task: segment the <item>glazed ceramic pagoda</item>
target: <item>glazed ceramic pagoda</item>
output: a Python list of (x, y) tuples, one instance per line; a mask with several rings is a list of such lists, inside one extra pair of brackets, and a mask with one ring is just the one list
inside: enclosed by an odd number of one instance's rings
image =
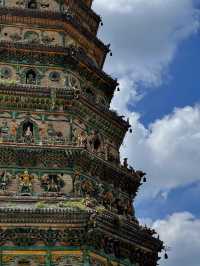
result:
[(118, 265), (155, 266), (159, 258), (158, 253), (163, 249), (163, 243), (158, 239), (153, 237), (154, 231), (140, 225), (135, 217), (132, 202), (141, 183), (144, 173), (128, 166), (126, 158), (123, 165), (120, 164), (119, 148), (129, 127), (129, 123), (108, 108), (118, 83), (101, 70), (110, 47), (103, 44), (96, 36), (101, 19), (91, 8), (92, 0), (0, 0), (0, 141), (0, 266), (87, 266), (91, 265), (106, 266)]

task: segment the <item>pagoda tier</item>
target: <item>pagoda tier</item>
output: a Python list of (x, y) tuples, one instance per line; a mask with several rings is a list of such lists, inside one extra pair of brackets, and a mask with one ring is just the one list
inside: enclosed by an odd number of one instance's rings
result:
[[(19, 171), (21, 172), (25, 171), (27, 166), (31, 172), (35, 171), (37, 176), (35, 181), (32, 186), (36, 185), (31, 194), (32, 195), (45, 195), (46, 190), (41, 187), (38, 187), (38, 182), (45, 174), (48, 168), (49, 170), (49, 174), (53, 173), (59, 175), (64, 175), (65, 170), (71, 175), (77, 172), (83, 173), (84, 178), (76, 181), (84, 184), (89, 182), (92, 190), (90, 194), (99, 198), (99, 204), (108, 190), (112, 196), (112, 200), (116, 201), (123, 198), (125, 204), (130, 202), (135, 195), (140, 184), (141, 180), (140, 176), (137, 171), (132, 170), (131, 172), (124, 168), (106, 161), (99, 155), (93, 153), (81, 147), (73, 147), (73, 144), (63, 145), (58, 142), (50, 143), (46, 143), (41, 146), (41, 142), (39, 145), (32, 145), (28, 147), (21, 140), (21, 143), (13, 143), (9, 142), (0, 144), (0, 153), (1, 167), (5, 176), (8, 180), (5, 187), (7, 191), (2, 191), (2, 195), (9, 196), (20, 194), (17, 187), (17, 180), (16, 176)], [(68, 195), (65, 191), (66, 187), (64, 185), (62, 189), (60, 188), (57, 194), (59, 196), (63, 194)], [(3, 189), (3, 182), (0, 178), (1, 182), (0, 184)], [(7, 177), (9, 176), (13, 176), (14, 180)], [(17, 173), (12, 169), (17, 168)], [(43, 160), (41, 162), (40, 160), (42, 156)], [(5, 171), (8, 172), (6, 177)], [(75, 187), (73, 187), (73, 191), (75, 191)]]
[[(91, 82), (98, 88), (102, 89), (108, 98), (109, 102), (112, 98), (114, 92), (118, 84), (116, 80), (114, 80), (103, 71), (98, 68), (94, 65), (92, 60), (81, 50), (72, 46), (68, 47), (57, 46), (55, 45), (47, 46), (43, 44), (35, 45), (37, 44), (23, 43), (14, 43), (6, 41), (0, 41), (0, 60), (4, 63), (12, 63), (21, 65), (23, 64), (29, 64), (36, 67), (40, 62), (40, 67), (46, 65), (59, 68), (58, 67), (62, 68), (62, 71), (66, 71), (69, 66), (73, 67), (74, 71), (78, 72), (77, 75), (83, 75), (79, 79), (87, 78), (87, 84)], [(55, 83), (56, 85), (59, 83)]]
[[(139, 226), (138, 223), (129, 221), (108, 211), (94, 214), (94, 208), (87, 207), (87, 211), (81, 199), (67, 201), (62, 197), (62, 203), (55, 198), (48, 198), (47, 203), (48, 209), (39, 209), (35, 198), (29, 199), (29, 208), (26, 208), (27, 203), (27, 199), (25, 198), (18, 201), (19, 208), (15, 207), (3, 208), (0, 207), (0, 217), (2, 225), (0, 232), (0, 248), (1, 254), (6, 254), (14, 249), (2, 245), (11, 241), (19, 248), (15, 251), (19, 252), (24, 245), (31, 248), (32, 253), (28, 252), (31, 256), (34, 251), (40, 251), (40, 255), (44, 261), (48, 259), (50, 265), (61, 265), (62, 260), (67, 259), (76, 252), (74, 258), (82, 260), (83, 265), (111, 265), (144, 265), (153, 266), (158, 259), (157, 252), (161, 251), (162, 245), (161, 240), (156, 242), (152, 236), (155, 232)], [(17, 252), (10, 256), (10, 260), (17, 261)], [(82, 206), (84, 210), (78, 210), (73, 206)], [(51, 228), (46, 228), (46, 224), (52, 224)], [(25, 228), (19, 224), (26, 224)], [(7, 258), (3, 258), (3, 264)], [(9, 226), (10, 222), (14, 225)], [(71, 265), (80, 265), (75, 263)]]
[(7, 0), (0, 2), (0, 112), (0, 266), (156, 266), (159, 259), (158, 254), (163, 248), (163, 242), (154, 237), (155, 231), (139, 225), (134, 209), (134, 200), (145, 175), (144, 171), (138, 171), (128, 165), (127, 159), (121, 164), (119, 149), (130, 126), (129, 122), (110, 109), (110, 104), (118, 83), (102, 70), (106, 55), (109, 50), (96, 36), (101, 18), (91, 10), (92, 0)]
[[(4, 31), (1, 35), (1, 40), (4, 40), (18, 42), (31, 41), (26, 38), (25, 32), (35, 30), (38, 35), (36, 39), (36, 35), (34, 42), (38, 43), (38, 42), (50, 44), (60, 45), (66, 46), (71, 45), (77, 48), (80, 47), (92, 58), (94, 62), (98, 67), (102, 68), (105, 60), (106, 55), (109, 51), (109, 47), (103, 44), (96, 36), (96, 34), (91, 33), (88, 29), (82, 26), (79, 21), (75, 16), (64, 14), (60, 11), (46, 11), (27, 9), (22, 9), (11, 7), (5, 7), (0, 9), (0, 23), (7, 24), (7, 28), (1, 27)], [(20, 23), (25, 24), (22, 32), (22, 24), (20, 28)], [(41, 28), (47, 28), (45, 32), (41, 31)], [(13, 35), (13, 31), (16, 31), (14, 34)]]
[(61, 1), (57, 0), (51, 1), (46, 0), (34, 1), (35, 0), (29, 1), (24, 0), (20, 1), (6, 0), (5, 2), (3, 1), (0, 3), (2, 7), (10, 9), (18, 9), (22, 11), (23, 10), (30, 10), (34, 12), (41, 12), (45, 13), (46, 12), (59, 13), (70, 17), (79, 23), (80, 27), (85, 29), (90, 32), (94, 35), (96, 35), (98, 30), (99, 24), (101, 20), (100, 16), (99, 16), (91, 9), (81, 0), (67, 0)]

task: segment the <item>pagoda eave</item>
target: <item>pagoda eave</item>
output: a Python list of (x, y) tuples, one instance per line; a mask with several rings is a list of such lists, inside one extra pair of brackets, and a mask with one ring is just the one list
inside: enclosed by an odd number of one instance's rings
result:
[[(36, 11), (28, 10), (17, 8), (1, 8), (0, 11), (0, 22), (15, 23), (15, 22), (19, 23), (23, 23), (25, 21), (29, 24), (35, 24), (43, 26), (45, 25), (47, 26), (56, 25), (60, 27), (58, 28), (64, 27), (69, 24), (74, 28), (74, 30), (78, 32), (84, 36), (88, 41), (92, 42), (100, 48), (104, 53), (108, 53), (110, 48), (106, 45), (100, 40), (99, 40), (95, 34), (93, 34), (85, 28), (80, 24), (79, 24), (75, 18), (69, 17), (65, 17), (63, 13), (58, 12), (48, 11)], [(54, 23), (50, 23), (49, 19), (51, 18)], [(12, 21), (10, 18), (12, 15)]]
[[(84, 211), (76, 208), (69, 208), (58, 207), (57, 209), (49, 207), (31, 208), (21, 208), (12, 207), (8, 208), (0, 209), (0, 224), (1, 228), (5, 227), (6, 229), (0, 231), (1, 238), (0, 242), (7, 240), (8, 242), (10, 237), (14, 237), (8, 233), (10, 231), (20, 234), (20, 229), (22, 224), (26, 224), (25, 231), (28, 229), (31, 236), (31, 228), (33, 225), (35, 229), (32, 233), (37, 233), (37, 228), (41, 229), (49, 223), (49, 231), (52, 231), (52, 237), (54, 232), (57, 232), (56, 242), (64, 241), (62, 230), (58, 230), (64, 225), (66, 232), (69, 227), (72, 233), (82, 233), (82, 238), (85, 233), (85, 239), (89, 237), (88, 230), (93, 230), (94, 237), (99, 235), (114, 238), (120, 241), (124, 247), (129, 247), (130, 250), (136, 248), (143, 250), (144, 253), (153, 252), (155, 249), (160, 252), (163, 246), (163, 242), (153, 237), (142, 227), (135, 221), (128, 222), (123, 218), (106, 211), (100, 213), (96, 213), (95, 209), (87, 208)], [(82, 244), (81, 240), (77, 238), (77, 243)], [(6, 233), (6, 239), (2, 236), (5, 231)], [(48, 206), (48, 202), (43, 204)], [(90, 219), (94, 216), (93, 221)], [(95, 220), (95, 228), (93, 223)], [(35, 237), (37, 242), (39, 239)], [(48, 232), (47, 228), (46, 232)], [(66, 238), (65, 242), (67, 242)]]
[[(86, 55), (82, 54), (80, 51), (73, 48), (69, 48), (57, 47), (56, 46), (50, 47), (42, 45), (27, 44), (21, 43), (13, 43), (1, 41), (0, 44), (0, 58), (5, 59), (10, 57), (11, 60), (15, 58), (11, 55), (17, 56), (19, 55), (19, 63), (20, 61), (20, 56), (25, 54), (28, 56), (25, 58), (34, 58), (34, 54), (35, 56), (39, 55), (38, 60), (45, 63), (48, 60), (51, 65), (51, 58), (54, 58), (55, 63), (60, 64), (62, 59), (63, 64), (71, 64), (75, 67), (79, 68), (79, 71), (86, 71), (86, 75), (92, 79), (97, 83), (104, 83), (108, 88), (105, 92), (111, 97), (112, 97), (116, 88), (118, 84), (117, 80), (115, 80), (108, 75), (103, 71), (95, 66), (91, 64)], [(96, 73), (96, 78), (95, 76)]]
[[(0, 143), (0, 167), (6, 169), (8, 164), (11, 165), (11, 169), (13, 168), (24, 169), (28, 157), (32, 162), (29, 166), (37, 171), (37, 164), (40, 164), (41, 171), (45, 171), (46, 168), (50, 168), (53, 172), (58, 170), (62, 173), (66, 168), (70, 172), (75, 172), (74, 166), (76, 165), (78, 169), (87, 169), (88, 176), (91, 173), (97, 176), (104, 182), (110, 181), (114, 187), (120, 187), (124, 191), (125, 191), (134, 198), (141, 184), (141, 178), (136, 174), (134, 170), (131, 171), (120, 166), (109, 162), (94, 154), (81, 147), (73, 148), (69, 146), (65, 146), (61, 145), (56, 147), (56, 145), (45, 145), (41, 146), (40, 144), (36, 145), (28, 145), (17, 143)], [(52, 156), (56, 158), (55, 164), (49, 164), (49, 160), (48, 158)], [(42, 157), (44, 161), (40, 162), (40, 157)], [(5, 162), (4, 159), (7, 155), (7, 159)]]

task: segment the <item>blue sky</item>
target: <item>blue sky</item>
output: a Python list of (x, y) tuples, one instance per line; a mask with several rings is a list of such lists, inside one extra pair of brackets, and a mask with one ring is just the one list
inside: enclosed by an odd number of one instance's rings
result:
[(187, 105), (193, 105), (200, 102), (200, 91), (199, 87), (200, 81), (200, 71), (199, 73), (200, 65), (200, 31), (199, 34), (194, 35), (189, 38), (181, 43), (178, 48), (175, 58), (169, 66), (169, 71), (168, 75), (170, 75), (164, 83), (158, 89), (154, 89), (150, 92), (134, 107), (136, 111), (142, 114), (141, 118), (141, 122), (146, 126), (154, 121), (154, 120), (162, 118), (166, 114), (171, 113), (176, 106), (181, 108)]
[[(181, 108), (188, 105), (192, 106), (200, 102), (200, 35), (200, 31), (199, 34), (193, 35), (182, 43), (177, 51), (176, 56), (169, 67), (169, 73), (170, 77), (164, 84), (148, 93), (144, 98), (135, 105), (134, 109), (141, 114), (141, 122), (146, 126), (151, 123), (153, 123), (156, 119), (160, 119), (165, 115), (172, 112), (174, 108), (178, 107)], [(199, 197), (200, 193), (200, 181), (195, 182), (184, 186), (180, 186), (171, 190), (166, 200), (159, 193), (156, 198), (146, 200), (146, 201), (136, 204), (137, 213), (139, 217), (155, 219), (163, 219), (167, 214), (170, 215), (176, 212), (180, 212), (187, 211), (192, 213), (199, 217), (200, 217)], [(149, 189), (147, 185), (145, 189)]]
[(111, 107), (129, 118), (133, 129), (133, 134), (127, 134), (121, 149), (121, 157), (129, 157), (129, 163), (136, 169), (141, 169), (147, 173), (148, 182), (142, 186), (134, 202), (137, 216), (141, 221), (155, 228), (166, 245), (171, 247), (169, 260), (159, 262), (163, 266), (199, 266), (200, 234), (200, 209), (199, 205), (200, 185), (200, 91), (200, 0), (95, 0), (93, 7), (103, 17), (104, 27), (100, 30), (99, 35), (106, 43), (111, 43), (113, 57), (107, 59), (105, 67), (106, 71), (119, 79), (121, 91), (115, 94)]

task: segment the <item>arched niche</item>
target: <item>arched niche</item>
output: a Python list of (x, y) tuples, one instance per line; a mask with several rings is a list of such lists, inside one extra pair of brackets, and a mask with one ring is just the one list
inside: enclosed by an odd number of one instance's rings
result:
[(33, 85), (33, 86), (36, 85), (40, 85), (42, 77), (43, 77), (43, 75), (38, 69), (34, 68), (23, 68), (19, 70), (20, 81), (22, 84)]
[(16, 138), (18, 142), (32, 143), (39, 142), (40, 138), (39, 134), (39, 130), (37, 124), (33, 121), (30, 119), (28, 119), (24, 121), (19, 125), (19, 127), (17, 131), (17, 136)]
[(35, 70), (31, 69), (27, 71), (26, 74), (25, 78), (26, 84), (29, 84), (36, 85), (37, 81), (37, 74)]
[(27, 8), (30, 9), (37, 9), (38, 7), (38, 1), (36, 0), (28, 0), (27, 3)]

